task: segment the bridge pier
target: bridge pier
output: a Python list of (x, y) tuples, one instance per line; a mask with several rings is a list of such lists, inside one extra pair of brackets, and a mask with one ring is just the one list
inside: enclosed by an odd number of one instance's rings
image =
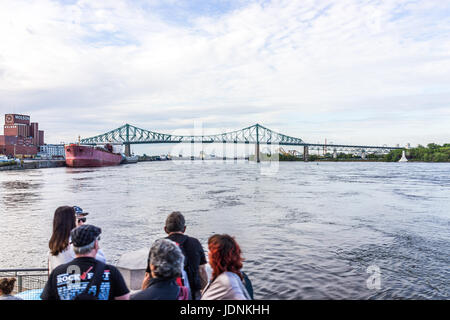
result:
[(227, 154), (226, 141), (223, 141), (223, 161), (225, 162), (227, 159), (226, 152)]
[(131, 151), (130, 144), (125, 144), (125, 156), (130, 157), (131, 155)]
[(307, 162), (309, 157), (309, 148), (308, 146), (304, 146), (303, 158), (305, 162)]
[(255, 146), (255, 150), (256, 160), (257, 163), (260, 163), (260, 145), (258, 141)]

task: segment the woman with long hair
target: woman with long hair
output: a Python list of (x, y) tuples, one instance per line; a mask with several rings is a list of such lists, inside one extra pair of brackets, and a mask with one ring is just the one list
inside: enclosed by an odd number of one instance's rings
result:
[(241, 250), (234, 238), (226, 234), (218, 234), (210, 237), (208, 241), (208, 245), (209, 253), (208, 252), (209, 263), (212, 269), (212, 278), (210, 282), (203, 291), (201, 300), (252, 300), (245, 286), (244, 281), (244, 275), (241, 271), (243, 259), (241, 255)]
[[(72, 246), (70, 243), (70, 231), (83, 223), (76, 223), (76, 213), (74, 207), (70, 206), (61, 206), (56, 209), (53, 220), (53, 231), (49, 243), (48, 263), (49, 273), (59, 265), (72, 261), (76, 257)], [(104, 253), (99, 250), (96, 259), (105, 263)]]

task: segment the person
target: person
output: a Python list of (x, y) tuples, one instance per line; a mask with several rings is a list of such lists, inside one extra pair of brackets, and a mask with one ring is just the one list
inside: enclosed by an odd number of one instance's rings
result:
[(83, 209), (77, 206), (73, 206), (74, 212), (75, 210), (76, 221), (76, 225), (77, 227), (85, 223), (86, 223), (87, 218), (85, 217), (89, 214), (88, 212), (84, 212)]
[(56, 267), (51, 273), (41, 295), (41, 300), (129, 300), (130, 293), (122, 276), (117, 268), (111, 265), (105, 264), (95, 258), (99, 250), (99, 244), (101, 229), (95, 226), (87, 224), (84, 224), (72, 230), (70, 234), (74, 252), (75, 252), (75, 259), (68, 263), (62, 264)]
[[(167, 239), (171, 240), (178, 244), (185, 258), (184, 268), (189, 282), (183, 285), (190, 287), (191, 297), (194, 300), (199, 300), (201, 296), (201, 289), (204, 288), (208, 280), (208, 276), (206, 270), (206, 263), (207, 263), (204, 250), (198, 239), (185, 235), (186, 228), (184, 216), (180, 212), (176, 211), (167, 216), (165, 223), (164, 231), (168, 234)], [(143, 282), (142, 289), (145, 289), (148, 285), (151, 275), (150, 267), (148, 264), (145, 278)]]
[[(53, 230), (52, 235), (49, 241), (48, 264), (49, 274), (59, 265), (70, 262), (75, 258), (75, 254), (71, 245), (70, 244), (70, 231), (83, 224), (86, 220), (85, 216), (88, 215), (80, 207), (62, 206), (56, 209), (53, 220)], [(100, 249), (96, 258), (104, 263), (106, 262), (104, 254)]]
[(10, 295), (13, 290), (16, 279), (17, 278), (1, 278), (0, 281), (0, 300), (22, 300), (21, 298)]
[(182, 251), (173, 241), (166, 239), (160, 239), (155, 241), (150, 250), (149, 255), (149, 263), (151, 274), (151, 278), (147, 288), (135, 294), (131, 298), (131, 300), (187, 300), (189, 296), (189, 292), (185, 286), (179, 286), (176, 281), (177, 277), (181, 276), (182, 269), (184, 265), (184, 257)]
[(241, 272), (242, 264), (241, 250), (234, 238), (226, 234), (218, 234), (210, 237), (208, 241), (208, 245), (209, 253), (208, 252), (209, 263), (212, 269), (212, 278), (210, 282), (203, 291), (201, 300), (252, 300), (245, 286), (243, 273)]

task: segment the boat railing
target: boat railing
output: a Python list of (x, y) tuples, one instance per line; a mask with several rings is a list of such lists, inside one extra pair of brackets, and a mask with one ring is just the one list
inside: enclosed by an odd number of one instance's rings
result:
[(0, 269), (0, 278), (16, 278), (16, 280), (12, 294), (14, 295), (22, 292), (34, 290), (39, 290), (43, 289), (48, 279), (48, 268), (31, 268), (29, 269)]

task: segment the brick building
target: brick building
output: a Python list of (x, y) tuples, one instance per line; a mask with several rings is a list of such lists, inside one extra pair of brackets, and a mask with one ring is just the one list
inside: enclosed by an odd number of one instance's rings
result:
[(40, 130), (37, 122), (30, 123), (30, 116), (17, 114), (5, 114), (4, 135), (0, 135), (0, 154), (15, 157), (19, 157), (36, 156), (40, 146), (44, 144), (44, 131)]

